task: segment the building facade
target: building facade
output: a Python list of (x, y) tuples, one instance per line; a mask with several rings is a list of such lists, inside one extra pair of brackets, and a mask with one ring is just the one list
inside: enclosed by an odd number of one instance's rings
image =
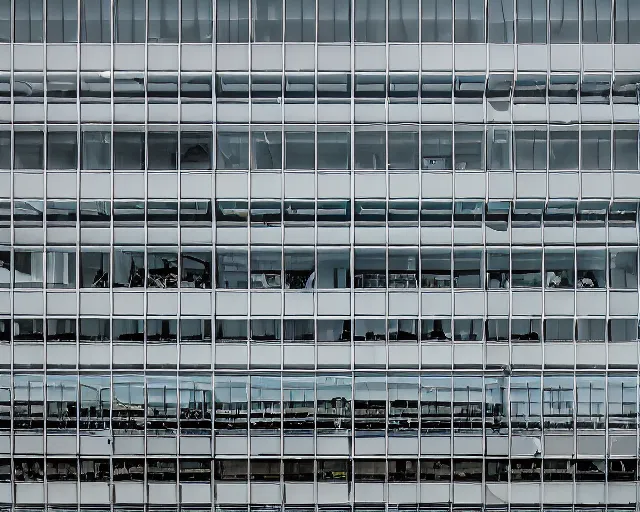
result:
[(0, 510), (14, 512), (255, 512), (384, 512), (388, 510), (454, 512), (631, 512), (637, 509), (639, 442), (638, 264), (640, 0), (0, 0)]

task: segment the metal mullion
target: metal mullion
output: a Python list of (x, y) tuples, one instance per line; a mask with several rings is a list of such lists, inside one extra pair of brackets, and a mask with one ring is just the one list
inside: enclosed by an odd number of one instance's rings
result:
[[(280, 313), (279, 317), (280, 325), (280, 368), (284, 369), (285, 354), (284, 345), (284, 326), (285, 304), (286, 285), (285, 272), (285, 234), (286, 230), (284, 217), (285, 211), (285, 148), (284, 140), (285, 108), (285, 98), (286, 86), (285, 71), (286, 67), (285, 56), (286, 49), (285, 40), (285, 21), (286, 11), (285, 0), (281, 0), (282, 23), (281, 28), (281, 37), (282, 41), (280, 44), (282, 57), (281, 60), (281, 94), (280, 99), (281, 121), (281, 168), (278, 169), (280, 176), (280, 260), (281, 285), (279, 291), (280, 305)], [(280, 441), (280, 455), (282, 459), (284, 452), (284, 414), (282, 404), (283, 391), (282, 388), (283, 380), (281, 375), (281, 418)], [(281, 480), (281, 489), (284, 489), (284, 481)], [(281, 495), (283, 503), (285, 495)]]
[[(216, 168), (217, 162), (216, 156), (217, 148), (217, 107), (216, 84), (217, 34), (217, 2), (212, 0), (212, 37), (211, 46), (212, 50), (211, 65), (212, 72), (211, 93), (211, 113), (212, 117), (211, 132), (211, 153), (209, 162), (211, 181), (209, 193), (211, 198), (212, 216), (211, 228), (212, 232), (211, 292), (211, 345), (212, 362), (210, 371), (212, 386), (212, 407), (211, 416), (212, 428), (211, 432), (212, 458), (215, 454), (215, 396), (214, 391), (216, 360), (216, 347), (217, 343), (216, 330), (217, 268), (217, 223), (216, 192), (217, 172)], [(212, 484), (212, 507), (215, 496), (215, 485)]]
[[(355, 382), (355, 370), (350, 370), (351, 386), (351, 446), (355, 447), (356, 432), (355, 415), (355, 399), (356, 395)], [(352, 508), (355, 502), (355, 458), (353, 455), (348, 459), (351, 467), (351, 477), (349, 483), (349, 501)], [(351, 366), (354, 368), (354, 362), (352, 358)], [(352, 345), (353, 347), (353, 340)]]
[[(351, 431), (350, 436), (351, 446), (355, 447), (355, 372), (355, 343), (354, 339), (355, 321), (355, 225), (355, 0), (349, 1), (350, 15), (350, 94), (350, 171), (350, 231), (349, 250), (350, 272), (350, 312), (349, 316), (351, 327), (350, 352), (351, 402)], [(354, 458), (350, 457), (349, 463), (351, 468), (349, 484), (349, 489), (354, 491), (349, 493), (349, 504), (353, 507), (355, 500), (355, 467)], [(334, 36), (335, 34), (335, 9), (334, 11)]]
[(113, 458), (115, 450), (115, 438), (113, 424), (113, 401), (114, 397), (113, 386), (113, 353), (114, 349), (113, 332), (114, 288), (115, 249), (114, 244), (115, 240), (114, 231), (115, 182), (114, 163), (114, 121), (115, 111), (114, 88), (115, 32), (115, 13), (113, 0), (111, 0), (109, 28), (110, 39), (109, 43), (110, 55), (109, 84), (110, 90), (109, 106), (110, 110), (109, 141), (109, 161), (110, 196), (109, 235), (110, 239), (109, 250), (110, 259), (109, 264), (110, 279), (109, 294), (109, 325), (110, 329), (109, 342), (109, 438), (110, 451), (109, 456), (110, 482), (109, 480), (110, 511), (113, 510), (116, 499), (115, 483), (113, 478), (114, 472)]
[(423, 153), (423, 116), (422, 89), (423, 77), (422, 48), (423, 32), (422, 28), (423, 4), (422, 0), (418, 1), (418, 40), (417, 44), (419, 49), (418, 56), (418, 95), (417, 99), (418, 113), (418, 175), (418, 222), (417, 259), (416, 263), (417, 275), (418, 315), (417, 319), (418, 353), (418, 360), (416, 368), (418, 372), (418, 440), (417, 444), (418, 448), (418, 463), (417, 467), (418, 477), (418, 490), (420, 485), (420, 476), (421, 472), (420, 457), (422, 450), (422, 432), (421, 375), (420, 373), (423, 368), (422, 357), (423, 350), (422, 329), (422, 322), (423, 318), (422, 303), (423, 290), (422, 285), (422, 221), (421, 217), (423, 201)]
[[(149, 159), (149, 149), (148, 145), (149, 133), (149, 96), (148, 92), (149, 74), (149, 4), (148, 0), (145, 4), (145, 29), (144, 52), (144, 98), (145, 104), (144, 133), (144, 168), (143, 172), (144, 178), (144, 204), (145, 208), (144, 237), (144, 259), (145, 271), (143, 293), (143, 302), (144, 306), (143, 317), (144, 327), (143, 346), (144, 354), (143, 358), (144, 412), (144, 444), (143, 451), (145, 463), (148, 459), (148, 388), (147, 381), (148, 377), (147, 352), (148, 342), (147, 338), (149, 290), (148, 284), (149, 268), (148, 262), (149, 258), (149, 216), (148, 212), (149, 202), (149, 173), (148, 169)], [(148, 492), (149, 486), (148, 473), (145, 467), (143, 481), (145, 497), (148, 501)]]
[[(15, 266), (15, 223), (14, 219), (15, 205), (14, 180), (15, 168), (14, 162), (15, 156), (14, 143), (15, 139), (14, 110), (15, 101), (13, 91), (14, 74), (15, 8), (15, 2), (21, 0), (10, 0), (10, 30), (11, 30), (9, 47), (10, 51), (9, 80), (10, 87), (9, 94), (10, 118), (9, 150), (10, 156), (9, 168), (10, 190), (9, 194), (10, 200), (10, 217), (9, 221), (10, 237), (10, 256), (11, 270), (9, 278), (9, 315), (12, 326), (15, 318), (14, 298)], [(14, 382), (15, 376), (14, 351), (15, 342), (14, 337), (14, 329), (11, 328), (10, 341), (9, 392), (10, 407), (9, 416), (10, 421), (9, 430), (10, 469), (11, 473), (10, 479), (12, 483), (10, 493), (11, 500), (15, 503), (16, 498), (15, 475), (15, 430), (14, 425), (15, 417), (14, 402), (15, 386)]]
[[(78, 459), (81, 452), (80, 448), (80, 430), (79, 426), (80, 410), (78, 404), (80, 397), (80, 376), (79, 372), (80, 366), (80, 308), (81, 304), (80, 297), (80, 281), (82, 269), (81, 264), (81, 231), (80, 216), (81, 194), (81, 122), (80, 99), (81, 83), (80, 79), (81, 73), (81, 33), (80, 28), (82, 19), (81, 16), (81, 2), (77, 1), (76, 52), (76, 115), (78, 121), (76, 127), (76, 248), (76, 281), (75, 285), (76, 313), (76, 373), (76, 451)], [(77, 487), (77, 499), (78, 507), (81, 502), (80, 489), (80, 484)], [(78, 482), (80, 478), (80, 464), (77, 460), (78, 468), (77, 466)]]
[[(253, 77), (252, 54), (254, 25), (253, 14), (253, 0), (246, 0), (248, 4), (248, 56), (248, 121), (247, 125), (248, 137), (248, 158), (247, 181), (247, 206), (248, 210), (247, 219), (247, 275), (248, 279), (247, 284), (247, 319), (248, 323), (247, 356), (246, 369), (250, 370), (250, 365), (252, 349), (252, 344), (250, 328), (251, 308), (251, 282), (252, 224), (251, 219), (252, 207), (251, 202), (253, 155), (251, 139), (253, 123), (252, 115), (253, 111), (253, 93), (252, 89)], [(247, 419), (248, 445), (247, 457), (250, 457), (250, 444), (251, 438), (250, 411), (249, 413), (251, 399), (249, 386)], [(250, 504), (251, 496), (250, 485), (248, 485), (248, 500)], [(283, 127), (281, 127), (281, 137), (284, 138)], [(248, 462), (249, 476), (250, 474), (250, 462)], [(284, 147), (284, 139), (280, 145)]]
[[(314, 150), (314, 194), (313, 198), (314, 212), (314, 223), (313, 227), (314, 237), (313, 247), (314, 269), (315, 277), (312, 291), (313, 295), (314, 339), (314, 429), (313, 437), (314, 456), (317, 460), (317, 384), (316, 379), (318, 368), (318, 325), (319, 281), (318, 277), (319, 273), (318, 260), (318, 208), (319, 204), (318, 195), (319, 176), (318, 151), (318, 85), (319, 81), (318, 58), (318, 35), (319, 11), (318, 2), (314, 0), (314, 27), (315, 31), (314, 40)], [(314, 501), (317, 502), (317, 468), (314, 487)]]
[(44, 488), (43, 493), (45, 506), (48, 506), (48, 489), (46, 473), (48, 436), (47, 431), (47, 401), (48, 397), (47, 382), (48, 371), (47, 364), (47, 355), (48, 351), (47, 344), (48, 329), (47, 314), (47, 294), (48, 290), (47, 275), (47, 248), (48, 244), (47, 225), (48, 153), (48, 94), (47, 71), (47, 25), (46, 21), (47, 5), (47, 0), (43, 0), (42, 8), (43, 38), (43, 104), (44, 112), (43, 135), (43, 207), (43, 274), (42, 298), (43, 302), (43, 331), (44, 335), (43, 358), (43, 427), (43, 454)]
[[(182, 227), (181, 222), (182, 200), (182, 189), (181, 185), (182, 179), (181, 164), (182, 116), (181, 108), (182, 102), (181, 86), (182, 82), (182, 48), (184, 48), (182, 41), (182, 2), (179, 2), (177, 7), (178, 41), (178, 56), (177, 87), (178, 91), (177, 106), (178, 110), (177, 129), (177, 150), (176, 167), (177, 189), (177, 211), (178, 215), (177, 236), (178, 245), (177, 250), (178, 269), (177, 284), (177, 327), (176, 358), (176, 420), (177, 424), (176, 443), (176, 454), (180, 456), (180, 440), (181, 434), (180, 415), (180, 381), (182, 310)], [(182, 502), (182, 486), (180, 482), (180, 460), (176, 461), (176, 480), (178, 500), (178, 507)], [(212, 274), (211, 281), (216, 277)], [(214, 360), (211, 359), (213, 365)]]

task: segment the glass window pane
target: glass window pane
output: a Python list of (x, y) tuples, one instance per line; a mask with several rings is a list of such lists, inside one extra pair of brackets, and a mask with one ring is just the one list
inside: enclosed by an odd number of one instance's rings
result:
[(488, 43), (513, 43), (514, 35), (514, 23), (513, 0), (488, 0)]
[(315, 33), (316, 25), (315, 20), (316, 4), (316, 0), (285, 0), (285, 42), (315, 42)]
[(14, 400), (13, 407), (14, 428), (22, 430), (44, 429), (44, 388), (45, 384), (43, 375), (15, 375), (13, 385)]
[(354, 15), (355, 42), (383, 43), (386, 41), (386, 9), (385, 0), (355, 0)]
[(546, 43), (547, 37), (547, 6), (545, 0), (517, 0), (517, 43)]
[(634, 375), (609, 375), (607, 385), (607, 396), (608, 418), (610, 428), (631, 429), (635, 429), (637, 424), (637, 377)]
[(249, 0), (218, 0), (216, 6), (216, 15), (217, 21), (216, 28), (217, 42), (222, 43), (246, 43), (249, 39)]
[(144, 132), (130, 132), (118, 131), (113, 134), (113, 147), (114, 169), (119, 170), (143, 170), (145, 167), (145, 136)]
[(543, 382), (543, 405), (544, 425), (545, 429), (558, 430), (573, 430), (574, 390), (573, 375), (545, 375)]
[(350, 271), (350, 258), (349, 249), (318, 249), (318, 277), (317, 288), (324, 289), (348, 288), (351, 286)]
[(43, 276), (44, 270), (43, 266), (44, 256), (41, 248), (40, 250), (16, 250), (14, 254), (14, 286), (17, 288), (43, 288)]
[(455, 169), (463, 171), (466, 170), (484, 170), (484, 162), (485, 158), (484, 145), (484, 130), (472, 128), (456, 128), (455, 133)]
[(283, 19), (282, 12), (282, 0), (252, 0), (252, 42), (282, 42), (282, 23)]
[(419, 0), (389, 0), (389, 42), (418, 42), (418, 35), (419, 30), (418, 23)]
[(111, 205), (110, 201), (81, 201), (80, 206), (80, 219), (82, 227), (109, 227), (111, 218)]
[(110, 410), (111, 380), (108, 375), (80, 375), (80, 407), (79, 411), (80, 421), (79, 425), (80, 429), (101, 430), (105, 430), (109, 428), (110, 420)]
[(47, 26), (47, 43), (72, 43), (77, 41), (77, 0), (47, 0), (46, 6), (47, 10), (47, 16), (46, 20)]
[(216, 274), (216, 286), (219, 288), (236, 289), (248, 289), (248, 255), (246, 250), (219, 249), (216, 255), (217, 259)]
[(81, 0), (80, 11), (81, 21), (80, 32), (81, 42), (96, 43), (109, 43), (111, 40), (111, 0)]
[(109, 288), (110, 256), (108, 250), (82, 250), (80, 258), (80, 265), (81, 269), (80, 276), (80, 288)]
[(615, 0), (615, 19), (614, 23), (615, 33), (615, 43), (640, 43), (640, 4), (635, 0)]
[(503, 127), (498, 128), (494, 127), (489, 127), (487, 135), (487, 162), (489, 170), (511, 170), (511, 132), (509, 128)]
[(579, 155), (579, 134), (577, 128), (565, 128), (563, 129), (552, 129), (550, 133), (549, 152), (549, 168), (552, 170), (574, 170), (578, 169)]
[(422, 0), (422, 42), (452, 42), (453, 15), (453, 9), (452, 0)]
[(144, 43), (146, 39), (146, 7), (145, 0), (114, 0), (115, 4), (115, 21), (114, 25), (115, 35), (115, 41), (121, 43)]
[(606, 288), (606, 251), (603, 249), (587, 249), (577, 248), (577, 284), (578, 288)]
[(113, 407), (112, 414), (113, 428), (116, 433), (126, 435), (144, 435), (145, 423), (145, 402), (144, 379), (143, 375), (114, 375), (113, 380)]
[(77, 154), (77, 134), (75, 131), (71, 132), (56, 132), (48, 132), (47, 143), (47, 165), (48, 169), (57, 170), (75, 170), (77, 166), (78, 155)]
[(349, 42), (351, 38), (351, 0), (320, 0), (318, 3), (318, 33), (317, 38), (319, 43), (342, 42)]
[(44, 169), (44, 133), (41, 131), (16, 131), (14, 134), (14, 169), (29, 169), (40, 170)]
[(531, 129), (523, 127), (519, 127), (514, 131), (515, 168), (519, 170), (545, 170), (547, 166), (547, 132), (546, 128), (535, 128)]
[(582, 127), (582, 139), (581, 143), (582, 153), (582, 168), (588, 170), (611, 170), (611, 134), (609, 126), (597, 129)]
[(360, 128), (356, 127), (354, 138), (354, 149), (355, 169), (384, 170), (386, 167), (386, 135), (384, 130), (375, 130)]
[(212, 146), (213, 144), (211, 132), (190, 132), (180, 131), (180, 164), (181, 170), (205, 170), (212, 169)]
[(452, 132), (450, 126), (442, 126), (444, 127), (423, 128), (422, 135), (422, 170), (451, 170), (453, 165), (452, 150)]
[(148, 42), (161, 42), (165, 43), (178, 42), (178, 15), (179, 11), (178, 0), (148, 0), (149, 17), (148, 28)]
[(405, 128), (401, 130), (395, 130), (390, 127), (388, 137), (388, 147), (389, 169), (396, 170), (407, 170), (418, 169), (419, 165), (419, 134), (417, 129)]
[(638, 130), (621, 127), (614, 127), (613, 143), (614, 159), (614, 170), (638, 170)]
[(485, 26), (485, 7), (484, 0), (455, 0), (455, 42), (468, 43), (483, 43), (485, 40), (484, 30)]
[(189, 43), (197, 43), (212, 42), (212, 36), (213, 14), (212, 0), (182, 0), (181, 5), (182, 25), (181, 30), (182, 42)]
[(48, 251), (47, 252), (47, 288), (75, 288), (76, 284), (76, 255), (75, 251)]
[(315, 135), (313, 131), (304, 131), (302, 129), (294, 131), (285, 131), (285, 169), (290, 170), (299, 170), (314, 169), (315, 165)]
[(611, 249), (609, 256), (609, 271), (610, 287), (614, 289), (637, 289), (638, 285), (638, 253), (636, 249)]
[(579, 15), (578, 0), (550, 0), (550, 43), (579, 43)]
[(77, 392), (77, 377), (64, 375), (48, 375), (47, 380), (47, 430), (52, 429), (71, 431), (76, 430)]
[(0, 169), (6, 170), (10, 169), (11, 165), (11, 132), (8, 130), (2, 130), (0, 133)]
[(612, 4), (611, 0), (582, 0), (582, 43), (609, 43), (611, 40), (611, 10)]
[(43, 43), (43, 0), (20, 0), (15, 3), (15, 11), (14, 42), (19, 43)]
[(574, 253), (572, 249), (545, 249), (544, 257), (545, 277), (546, 288), (574, 288)]
[(177, 170), (178, 132), (154, 132), (149, 132), (147, 141), (148, 149), (148, 170)]
[(6, 43), (10, 42), (11, 38), (12, 20), (12, 0), (0, 0), (0, 42)]
[(347, 131), (337, 131), (343, 127), (334, 127), (337, 129), (328, 131), (322, 130), (317, 133), (317, 146), (318, 169), (347, 170), (350, 168), (351, 154), (351, 134)]
[(249, 168), (249, 134), (247, 129), (240, 129), (237, 131), (225, 131), (219, 130), (217, 133), (217, 161), (217, 169), (240, 170)]
[(106, 170), (111, 168), (111, 133), (108, 131), (82, 131), (81, 135), (82, 145), (82, 152), (81, 156), (82, 162), (82, 169), (91, 170)]

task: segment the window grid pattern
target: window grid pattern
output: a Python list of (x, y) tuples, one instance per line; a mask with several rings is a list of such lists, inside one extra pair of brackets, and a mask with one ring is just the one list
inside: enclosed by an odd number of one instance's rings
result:
[(640, 10), (627, 0), (106, 0), (0, 0), (0, 508), (11, 510), (288, 511), (629, 511), (637, 509), (639, 434), (638, 199), (640, 192), (637, 50)]

